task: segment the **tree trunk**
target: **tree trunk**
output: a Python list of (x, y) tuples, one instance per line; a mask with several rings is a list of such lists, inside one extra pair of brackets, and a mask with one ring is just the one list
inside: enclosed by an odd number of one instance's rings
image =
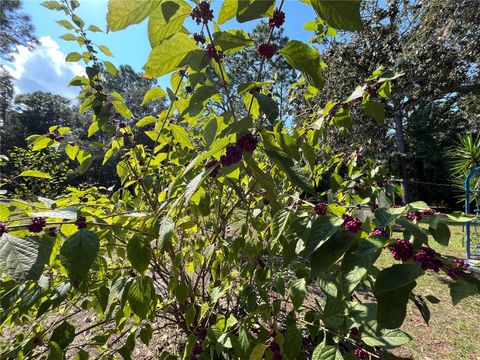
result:
[(405, 204), (410, 202), (410, 188), (408, 179), (407, 168), (406, 154), (405, 139), (403, 131), (403, 124), (402, 119), (403, 119), (401, 111), (397, 111), (394, 117), (396, 134), (396, 139), (398, 154), (398, 161), (400, 173), (402, 180), (403, 193), (402, 198), (402, 203)]

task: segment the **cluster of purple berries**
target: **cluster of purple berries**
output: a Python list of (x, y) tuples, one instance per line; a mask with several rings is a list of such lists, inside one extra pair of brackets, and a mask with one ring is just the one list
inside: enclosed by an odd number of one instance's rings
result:
[(358, 347), (354, 350), (354, 354), (357, 359), (367, 359), (369, 355), (369, 353), (367, 351), (360, 347)]
[(220, 62), (222, 58), (223, 60), (224, 55), (222, 51), (217, 50), (212, 44), (207, 44), (206, 49), (206, 51), (205, 49), (207, 55), (210, 59), (214, 59), (215, 61)]
[(8, 228), (6, 224), (2, 221), (0, 221), (0, 236), (4, 235), (3, 234), (8, 232)]
[(388, 233), (385, 229), (381, 228), (376, 228), (370, 232), (369, 236), (379, 236), (383, 237), (388, 238)]
[(273, 353), (272, 360), (281, 360), (282, 358), (282, 356), (280, 350), (280, 346), (276, 341), (272, 339), (269, 344), (268, 346), (269, 350)]
[(275, 27), (280, 28), (283, 24), (285, 21), (285, 13), (277, 8), (275, 8), (273, 15), (269, 20), (268, 23), (269, 27)]
[(197, 45), (198, 43), (203, 44), (206, 42), (206, 39), (203, 33), (197, 34), (199, 33), (194, 33), (193, 38), (196, 41)]
[(413, 256), (413, 260), (420, 264), (421, 268), (425, 270), (431, 269), (437, 273), (442, 266), (442, 263), (437, 254), (433, 249), (427, 247), (423, 247)]
[(49, 133), (48, 136), (48, 138), (54, 141), (61, 142), (64, 138), (64, 136), (57, 136), (57, 135), (53, 133)]
[(36, 217), (34, 218), (33, 218), (28, 226), (28, 229), (30, 232), (37, 233), (41, 232), (46, 225), (46, 221), (44, 218), (40, 217)]
[(414, 254), (414, 251), (413, 246), (409, 241), (405, 240), (397, 240), (397, 242), (388, 246), (389, 249), (393, 256), (395, 260), (398, 260), (403, 262), (411, 260)]
[(202, 21), (206, 24), (209, 21), (213, 20), (213, 11), (210, 6), (210, 3), (206, 1), (201, 1), (190, 13), (191, 18), (199, 25)]
[(82, 229), (87, 227), (87, 225), (86, 218), (82, 216), (81, 217), (77, 217), (79, 218), (73, 223), (77, 226), (78, 229)]
[(275, 49), (273, 45), (268, 43), (261, 43), (257, 48), (257, 52), (259, 56), (265, 59), (271, 59), (275, 53)]
[(434, 216), (438, 214), (435, 210), (431, 209), (426, 209), (421, 211), (422, 215), (429, 216)]
[(454, 266), (449, 268), (447, 272), (447, 273), (453, 280), (457, 280), (459, 276), (463, 274), (464, 270), (468, 269), (470, 265), (463, 260), (461, 259), (455, 259), (451, 262), (453, 262)]
[(325, 215), (327, 211), (327, 204), (323, 202), (319, 202), (314, 206), (314, 210), (317, 215)]
[(351, 215), (345, 214), (341, 216), (344, 220), (343, 226), (345, 230), (355, 233), (359, 231), (362, 225), (362, 223), (358, 218), (350, 216)]
[(409, 212), (407, 216), (407, 219), (411, 221), (417, 220), (418, 221), (422, 219), (422, 213), (419, 211), (415, 211), (413, 212)]
[(50, 227), (47, 232), (49, 236), (54, 237), (56, 237), (57, 233), (57, 228), (55, 227)]
[(252, 133), (248, 132), (238, 139), (236, 143), (231, 145), (227, 146), (225, 154), (220, 157), (220, 163), (216, 160), (211, 160), (205, 164), (205, 169), (214, 168), (209, 175), (211, 177), (216, 177), (221, 167), (227, 167), (240, 162), (244, 153), (248, 154), (253, 152), (256, 148), (258, 141), (256, 137)]

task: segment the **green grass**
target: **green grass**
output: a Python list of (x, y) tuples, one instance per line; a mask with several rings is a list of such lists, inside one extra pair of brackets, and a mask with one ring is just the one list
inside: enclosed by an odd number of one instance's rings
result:
[[(425, 324), (419, 312), (413, 305), (409, 304), (407, 311), (407, 317), (401, 329), (412, 335), (414, 339), (411, 343), (394, 351), (395, 354), (414, 359), (449, 360), (480, 360), (480, 342), (479, 338), (480, 320), (480, 296), (466, 298), (454, 307), (451, 302), (448, 285), (450, 280), (447, 276), (429, 271), (418, 280), (415, 293), (422, 296), (433, 295), (442, 301), (437, 304), (428, 304), (432, 314), (429, 325)], [(463, 258), (465, 254), (465, 249), (462, 243), (464, 236), (461, 225), (450, 225), (451, 235), (449, 247), (443, 247), (430, 239), (429, 245), (441, 254)], [(384, 252), (376, 264), (381, 268), (389, 266), (396, 262), (388, 252)], [(394, 236), (401, 237), (401, 233), (394, 233)]]

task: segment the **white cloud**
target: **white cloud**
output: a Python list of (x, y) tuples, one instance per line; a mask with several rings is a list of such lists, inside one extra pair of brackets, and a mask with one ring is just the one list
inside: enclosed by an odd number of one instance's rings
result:
[(39, 37), (40, 44), (32, 51), (29, 51), (27, 47), (20, 46), (17, 53), (14, 57), (14, 61), (6, 67), (14, 79), (15, 90), (17, 94), (38, 91), (43, 91), (58, 94), (73, 99), (78, 95), (78, 87), (68, 87), (69, 80), (77, 75), (84, 75), (85, 71), (83, 67), (77, 63), (69, 63), (65, 62), (65, 55), (60, 49), (59, 45), (49, 36)]

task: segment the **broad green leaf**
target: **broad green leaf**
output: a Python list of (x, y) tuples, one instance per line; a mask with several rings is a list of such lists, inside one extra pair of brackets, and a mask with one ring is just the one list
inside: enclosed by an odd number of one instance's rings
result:
[(238, 4), (238, 0), (224, 0), (220, 9), (217, 22), (220, 25), (231, 19), (236, 16)]
[(182, 147), (187, 148), (194, 149), (195, 147), (191, 141), (187, 132), (184, 127), (178, 125), (172, 124), (170, 126), (174, 138)]
[(22, 172), (17, 176), (26, 177), (33, 177), (42, 178), (51, 179), (51, 177), (49, 174), (36, 170), (26, 170)]
[(338, 347), (337, 346), (327, 345), (323, 344), (325, 343), (321, 343), (314, 349), (311, 360), (343, 360), (343, 357)]
[(80, 166), (80, 171), (79, 169), (80, 174), (82, 174), (86, 172), (90, 166), (93, 160), (93, 159), (92, 155), (83, 150), (80, 150), (77, 154), (77, 161), (79, 162)]
[(176, 33), (171, 37), (152, 49), (147, 62), (144, 67), (145, 71), (144, 76), (148, 78), (156, 78), (171, 72), (179, 67), (181, 63), (187, 59), (188, 55), (198, 48), (194, 40), (187, 35), (182, 33)]
[(314, 48), (298, 40), (290, 40), (284, 48), (279, 51), (290, 65), (301, 72), (309, 84), (319, 89), (323, 88), (324, 80), (322, 66), (318, 51)]
[(313, 222), (308, 236), (305, 240), (305, 255), (308, 256), (314, 252), (325, 242), (338, 231), (338, 230), (343, 223), (343, 220), (339, 218), (334, 218), (325, 216), (321, 216), (316, 218)]
[(406, 232), (407, 232), (415, 237), (415, 238), (425, 244), (428, 240), (428, 234), (421, 227), (406, 219), (397, 219), (396, 222), (400, 225), (404, 226)]
[(340, 1), (336, 0), (310, 0), (310, 2), (318, 16), (327, 22), (329, 26), (337, 29), (351, 31), (358, 31), (363, 29), (363, 23), (360, 16), (360, 6), (361, 0), (344, 0)]
[(0, 238), (0, 268), (2, 273), (9, 276), (15, 280), (21, 281), (28, 280), (38, 280), (43, 272), (44, 267), (49, 261), (50, 255), (53, 245), (51, 239), (44, 237), (21, 238), (5, 232)]
[(283, 351), (286, 359), (290, 360), (297, 359), (299, 354), (302, 349), (302, 335), (300, 331), (295, 324), (293, 324), (288, 326), (285, 334), (285, 338), (283, 344)]
[(123, 101), (115, 100), (117, 101), (113, 101), (112, 103), (116, 111), (123, 117), (127, 119), (132, 118), (134, 117), (130, 110)]
[(152, 251), (146, 239), (136, 234), (127, 244), (127, 255), (128, 259), (132, 265), (139, 273), (144, 274), (148, 267), (152, 253)]
[(391, 286), (394, 289), (375, 294), (377, 301), (377, 319), (379, 327), (391, 329), (399, 328), (403, 323), (406, 316), (406, 311), (407, 305), (411, 292), (416, 285), (415, 281), (407, 283), (408, 284), (400, 287), (395, 285)]
[(242, 23), (264, 17), (273, 15), (273, 12), (275, 4), (275, 0), (241, 0), (243, 1), (238, 1), (236, 18), (238, 22)]
[(60, 20), (56, 21), (58, 24), (64, 27), (69, 30), (75, 29), (74, 28), (74, 27), (69, 21), (65, 20)]
[(258, 102), (260, 109), (265, 115), (272, 125), (275, 121), (279, 115), (278, 105), (272, 97), (262, 94), (254, 90), (253, 95)]
[(75, 327), (69, 323), (65, 320), (53, 330), (50, 340), (55, 342), (59, 345), (62, 350), (68, 347), (75, 338)]
[(237, 95), (240, 95), (248, 91), (263, 87), (263, 86), (267, 85), (271, 85), (275, 82), (271, 81), (264, 81), (262, 82), (251, 82), (240, 84), (237, 89)]
[(171, 218), (167, 217), (165, 217), (160, 224), (158, 242), (158, 247), (160, 250), (164, 250), (167, 246), (169, 246), (174, 233), (175, 225), (175, 224)]
[(82, 57), (79, 53), (75, 52), (70, 52), (66, 57), (65, 61), (68, 62), (76, 62), (83, 58)]
[(77, 218), (77, 210), (74, 208), (68, 208), (62, 209), (58, 209), (41, 212), (36, 212), (32, 215), (35, 217), (53, 218), (58, 219), (65, 219), (76, 220)]
[(452, 300), (453, 305), (457, 305), (460, 301), (467, 297), (476, 295), (480, 293), (480, 286), (473, 281), (469, 279), (464, 279), (460, 278), (453, 283), (449, 284), (450, 291), (450, 295)]
[(383, 125), (385, 122), (385, 110), (383, 104), (369, 99), (370, 100), (364, 101), (362, 103), (362, 109), (365, 113), (367, 115), (373, 118), (379, 125)]
[(98, 45), (98, 48), (106, 55), (112, 57), (113, 55), (108, 47), (104, 45)]
[(77, 154), (79, 150), (80, 149), (78, 145), (73, 145), (67, 144), (65, 147), (65, 152), (67, 155), (71, 160), (75, 160)]
[(289, 295), (292, 301), (293, 305), (296, 310), (298, 310), (303, 303), (306, 293), (307, 289), (306, 288), (306, 280), (303, 278), (299, 279), (298, 279), (291, 282), (289, 290)]
[(113, 76), (115, 76), (118, 72), (117, 67), (116, 69), (115, 65), (108, 61), (103, 61), (104, 64), (107, 71)]
[(271, 229), (272, 239), (273, 242), (277, 241), (280, 237), (286, 233), (286, 230), (289, 224), (292, 220), (294, 216), (294, 212), (289, 208), (284, 208), (277, 212), (274, 217), (270, 225)]
[(389, 292), (397, 288), (403, 287), (411, 283), (417, 279), (423, 272), (420, 266), (416, 263), (405, 263), (403, 264), (396, 264), (382, 270), (377, 276), (374, 293), (377, 295), (384, 293)]
[(253, 41), (244, 30), (226, 30), (228, 31), (217, 32), (213, 34), (214, 41), (216, 46), (218, 45), (225, 54), (231, 54), (240, 51), (246, 47), (254, 45)]
[(163, 98), (167, 96), (167, 94), (162, 88), (158, 87), (152, 87), (154, 88), (150, 88), (146, 93), (141, 104), (142, 105), (150, 101), (156, 100), (160, 98)]
[(267, 347), (268, 346), (262, 343), (258, 343), (253, 349), (249, 357), (249, 360), (262, 360), (263, 358), (264, 353)]
[(253, 177), (258, 180), (260, 184), (265, 191), (265, 197), (269, 201), (271, 206), (274, 211), (278, 208), (277, 194), (276, 193), (275, 186), (271, 177), (260, 168), (252, 155), (244, 155), (244, 160), (247, 164), (247, 171), (252, 174)]
[(311, 256), (311, 261), (312, 276), (316, 276), (322, 272), (326, 271), (333, 264), (343, 256), (350, 246), (353, 237), (352, 233), (341, 230), (338, 231), (318, 248)]
[(97, 32), (102, 32), (104, 31), (97, 26), (95, 25), (90, 25), (87, 29), (88, 31)]
[(451, 234), (449, 227), (445, 223), (441, 222), (440, 222), (436, 225), (435, 229), (432, 225), (429, 227), (429, 231), (432, 235), (435, 240), (436, 241), (440, 244), (444, 246), (448, 246)]
[(129, 289), (127, 298), (133, 312), (136, 315), (143, 319), (155, 310), (156, 300), (157, 300), (153, 283), (150, 277), (146, 276), (142, 276), (136, 278), (132, 284)]
[(149, 17), (148, 24), (148, 35), (151, 47), (153, 48), (169, 37), (182, 31), (184, 20), (190, 15), (191, 8), (185, 1), (179, 0), (174, 1), (163, 1)]
[(374, 322), (370, 322), (364, 328), (362, 335), (362, 339), (367, 345), (372, 346), (390, 348), (401, 346), (411, 341), (411, 337), (407, 334), (399, 329), (380, 329)]
[(99, 251), (99, 237), (94, 233), (85, 229), (81, 229), (66, 240), (60, 250), (60, 258), (62, 265), (66, 268), (69, 278), (74, 286), (78, 287), (87, 275)]
[(128, 1), (124, 1), (108, 0), (107, 27), (107, 31), (117, 31), (125, 28), (133, 24), (137, 24), (141, 22), (154, 11), (161, 2), (161, 0)]

